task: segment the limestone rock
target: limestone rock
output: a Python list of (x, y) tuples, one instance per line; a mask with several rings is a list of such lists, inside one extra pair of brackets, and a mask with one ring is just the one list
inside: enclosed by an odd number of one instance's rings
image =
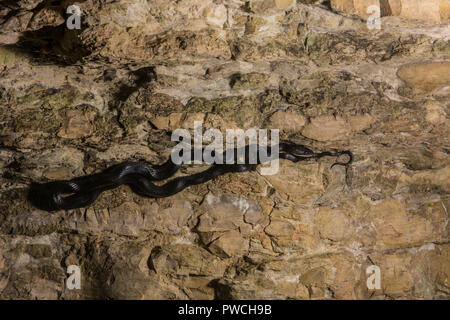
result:
[(401, 9), (400, 16), (405, 18), (422, 20), (432, 22), (438, 23), (443, 21), (450, 17), (450, 5), (448, 1), (442, 0), (431, 0), (417, 1), (419, 0), (406, 1), (402, 0), (401, 3)]
[(320, 141), (337, 140), (342, 139), (350, 133), (351, 129), (345, 120), (341, 117), (324, 116), (320, 116), (310, 120), (310, 123), (307, 124), (302, 131), (302, 135), (311, 139)]
[(281, 160), (277, 174), (271, 175), (267, 175), (266, 178), (273, 186), (277, 190), (284, 193), (291, 199), (295, 199), (296, 202), (305, 204), (315, 200), (324, 189), (322, 177), (321, 172), (320, 174), (321, 168), (316, 164), (312, 164), (299, 166), (290, 162)]
[(230, 85), (233, 89), (255, 88), (259, 87), (263, 87), (267, 84), (268, 80), (268, 76), (264, 74), (258, 73), (250, 73), (248, 74), (237, 74), (233, 76)]
[[(373, 207), (372, 206), (370, 214), (377, 234), (377, 242), (378, 246), (386, 248), (401, 247), (408, 243), (419, 242), (429, 240), (433, 233), (433, 225), (431, 221), (421, 216), (408, 215), (403, 205), (401, 203), (388, 199)], [(390, 221), (387, 224), (383, 221)]]
[(63, 138), (75, 139), (84, 137), (88, 136), (92, 134), (94, 129), (92, 123), (94, 117), (94, 113), (83, 113), (79, 110), (68, 110), (65, 115), (64, 123), (57, 135)]
[(315, 216), (315, 222), (317, 229), (320, 234), (322, 238), (327, 239), (334, 241), (339, 241), (343, 240), (351, 235), (352, 229), (351, 227), (352, 223), (345, 213), (340, 210), (336, 209), (325, 208), (321, 208)]
[(289, 131), (298, 132), (302, 129), (306, 122), (305, 118), (303, 116), (293, 112), (283, 111), (276, 111), (270, 118), (270, 127), (274, 129), (278, 129), (282, 131)]
[(334, 10), (345, 12), (345, 13), (358, 15), (363, 18), (366, 18), (371, 15), (366, 11), (369, 7), (374, 5), (379, 6), (379, 0), (331, 0), (331, 6)]
[(331, 5), (333, 9), (351, 14), (358, 15), (363, 18), (366, 18), (370, 15), (366, 12), (369, 6), (379, 6), (382, 16), (400, 16), (404, 18), (421, 20), (429, 22), (439, 23), (445, 21), (450, 15), (450, 6), (446, 0), (380, 0), (332, 0)]
[(219, 276), (223, 275), (225, 268), (225, 263), (205, 250), (197, 247), (186, 245), (174, 245), (168, 247), (160, 248), (156, 248), (152, 253), (150, 257), (151, 261), (151, 265), (157, 273), (173, 273), (179, 275), (202, 274), (204, 275)]
[(286, 9), (290, 7), (294, 2), (293, 0), (275, 0), (275, 6), (279, 9)]
[(445, 110), (441, 104), (439, 102), (435, 101), (429, 101), (425, 104), (426, 112), (426, 120), (431, 123), (437, 125), (444, 123), (445, 123), (446, 119), (446, 115)]
[(400, 67), (397, 73), (398, 77), (403, 80), (406, 84), (414, 90), (421, 93), (429, 93), (440, 87), (447, 86), (450, 82), (450, 62), (424, 62), (422, 63), (408, 64)]
[[(450, 300), (449, 220), (450, 168), (448, 154), (450, 85), (448, 16), (449, 0), (380, 0), (381, 30), (367, 30), (368, 6), (379, 3), (373, 0), (263, 0), (245, 1), (223, 0), (114, 0), (76, 1), (82, 12), (80, 30), (68, 30), (65, 25), (67, 1), (32, 0), (0, 1), (0, 242), (0, 299), (436, 299)], [(191, 134), (195, 121), (200, 121), (204, 130), (214, 128), (225, 134), (227, 129), (280, 129), (280, 141), (300, 143), (314, 151), (351, 150), (354, 155), (353, 165), (329, 167), (336, 159), (329, 157), (292, 162), (281, 158), (278, 171), (272, 175), (262, 175), (263, 164), (248, 172), (228, 173), (165, 198), (145, 198), (134, 193), (127, 184), (102, 193), (92, 205), (82, 208), (49, 212), (36, 209), (28, 199), (29, 183), (70, 179), (102, 171), (108, 166), (127, 161), (145, 161), (154, 166), (166, 162), (176, 141), (171, 141), (173, 131), (186, 128)], [(81, 290), (69, 290), (65, 284), (69, 265), (81, 267)], [(368, 290), (366, 268), (375, 264), (381, 268), (381, 289)], [(184, 165), (170, 179), (203, 171), (208, 165)], [(158, 186), (169, 180), (152, 182)]]
[(215, 254), (221, 257), (227, 258), (228, 257), (232, 257), (244, 254), (248, 249), (248, 241), (242, 238), (241, 234), (237, 231), (232, 230), (232, 231), (225, 232), (222, 236), (215, 240), (209, 245), (208, 249)]

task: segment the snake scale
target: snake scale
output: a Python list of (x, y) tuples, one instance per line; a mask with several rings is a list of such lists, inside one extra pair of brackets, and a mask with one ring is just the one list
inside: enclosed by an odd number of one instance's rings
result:
[[(29, 199), (37, 208), (48, 211), (65, 210), (86, 207), (93, 203), (103, 191), (113, 189), (121, 185), (127, 185), (137, 194), (145, 197), (156, 198), (169, 197), (192, 185), (204, 183), (226, 173), (251, 171), (255, 169), (256, 164), (248, 164), (249, 157), (252, 146), (248, 145), (244, 147), (245, 160), (242, 165), (236, 161), (232, 164), (213, 164), (204, 171), (187, 176), (176, 177), (161, 185), (156, 185), (151, 181), (160, 181), (168, 179), (180, 169), (181, 165), (175, 164), (170, 158), (163, 165), (150, 165), (144, 161), (126, 162), (112, 166), (102, 172), (67, 180), (54, 181), (45, 183), (32, 183), (29, 190)], [(332, 166), (336, 165), (349, 166), (353, 160), (353, 154), (349, 150), (334, 152), (328, 151), (316, 153), (302, 145), (282, 142), (278, 144), (279, 150), (278, 157), (295, 162), (303, 160), (320, 158), (326, 156), (336, 156), (347, 155), (350, 159), (346, 162), (335, 162)], [(273, 152), (271, 147), (264, 147), (269, 155)], [(266, 163), (258, 155), (257, 164)], [(191, 160), (194, 159), (194, 151), (191, 151)], [(234, 155), (238, 155), (238, 150), (234, 149)], [(259, 154), (260, 145), (256, 145)], [(226, 152), (222, 154), (225, 159)]]

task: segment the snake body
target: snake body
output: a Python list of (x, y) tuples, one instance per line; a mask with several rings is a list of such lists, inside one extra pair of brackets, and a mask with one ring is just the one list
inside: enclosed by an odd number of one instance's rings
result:
[[(192, 185), (204, 183), (226, 173), (250, 171), (254, 169), (256, 164), (249, 164), (249, 156), (253, 146), (247, 145), (244, 150), (245, 158), (244, 163), (225, 164), (214, 164), (204, 171), (191, 175), (174, 178), (162, 185), (156, 185), (151, 181), (159, 181), (167, 179), (174, 175), (182, 166), (174, 163), (170, 158), (163, 165), (150, 165), (144, 161), (132, 162), (125, 162), (108, 168), (102, 172), (68, 180), (55, 181), (44, 183), (32, 183), (29, 190), (29, 199), (37, 208), (48, 211), (65, 210), (86, 207), (93, 203), (103, 191), (113, 189), (121, 185), (128, 185), (137, 195), (153, 198), (169, 197)], [(349, 151), (332, 152), (328, 151), (316, 153), (302, 145), (291, 143), (280, 143), (278, 157), (295, 162), (327, 156), (336, 156), (347, 155), (350, 159), (346, 162), (336, 162), (332, 165), (340, 165), (347, 166), (353, 162), (353, 154)], [(272, 151), (272, 147), (265, 147), (269, 156)], [(258, 157), (257, 164), (268, 162)], [(234, 148), (234, 155), (238, 155), (238, 150)], [(194, 159), (194, 151), (191, 151), (191, 159)], [(256, 145), (259, 154), (260, 146)], [(221, 156), (225, 159), (225, 153)]]

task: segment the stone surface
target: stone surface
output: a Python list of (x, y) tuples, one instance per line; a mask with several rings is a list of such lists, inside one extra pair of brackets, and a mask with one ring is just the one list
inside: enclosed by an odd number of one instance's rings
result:
[[(381, 30), (366, 29), (367, 6), (379, 1), (256, 0), (252, 1), (89, 0), (77, 2), (83, 14), (81, 30), (68, 30), (65, 25), (67, 1), (17, 0), (0, 9), (0, 299), (450, 299), (450, 273), (449, 218), (450, 170), (449, 153), (450, 49), (448, 27), (448, 0), (424, 1), (381, 0)], [(352, 150), (355, 159), (351, 167), (331, 166), (336, 159), (332, 156), (296, 162), (280, 160), (278, 173), (264, 176), (259, 165), (254, 171), (223, 175), (206, 183), (190, 187), (171, 197), (159, 199), (140, 198), (126, 186), (104, 192), (90, 207), (49, 213), (33, 207), (27, 200), (28, 184), (71, 178), (94, 173), (119, 162), (144, 160), (157, 165), (167, 160), (176, 141), (171, 141), (171, 132), (182, 127), (192, 132), (195, 121), (202, 121), (203, 129), (216, 128), (225, 134), (227, 129), (280, 129), (280, 140), (300, 143), (315, 151)], [(82, 273), (82, 290), (68, 290), (65, 284), (69, 265), (78, 265)], [(374, 264), (381, 268), (381, 289), (368, 290), (366, 268)], [(204, 170), (206, 166), (186, 166), (176, 174), (181, 176)]]
[(344, 138), (346, 135), (350, 133), (351, 129), (349, 125), (342, 117), (324, 116), (320, 116), (310, 120), (310, 124), (309, 122), (302, 131), (303, 135), (308, 138), (320, 141), (325, 141), (336, 140)]
[(357, 15), (366, 19), (370, 16), (367, 9), (371, 6), (379, 6), (380, 8), (381, 16), (399, 16), (408, 19), (413, 19), (436, 23), (443, 22), (450, 17), (450, 5), (447, 0), (331, 0), (331, 7), (336, 10), (351, 14)]
[(428, 93), (438, 88), (445, 86), (449, 87), (450, 81), (450, 62), (429, 62), (427, 63), (421, 63), (404, 65), (399, 68), (397, 75), (410, 87), (414, 90), (420, 92)]
[(299, 131), (302, 129), (306, 122), (305, 118), (297, 113), (293, 112), (283, 111), (276, 111), (270, 118), (270, 127), (275, 129), (277, 128), (281, 128), (286, 131), (292, 131), (290, 132)]

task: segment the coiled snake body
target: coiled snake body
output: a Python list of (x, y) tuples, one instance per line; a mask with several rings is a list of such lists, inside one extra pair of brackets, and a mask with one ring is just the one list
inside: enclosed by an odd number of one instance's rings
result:
[[(127, 162), (113, 166), (99, 173), (63, 181), (55, 181), (41, 184), (32, 182), (29, 192), (29, 200), (37, 207), (43, 210), (50, 211), (85, 207), (93, 203), (102, 192), (126, 184), (137, 194), (146, 197), (155, 198), (168, 197), (177, 193), (189, 186), (204, 183), (226, 173), (247, 171), (255, 169), (256, 164), (247, 164), (252, 146), (248, 145), (245, 148), (245, 163), (225, 164), (214, 164), (204, 171), (192, 175), (179, 177), (173, 179), (160, 186), (156, 185), (151, 181), (159, 181), (167, 179), (176, 173), (181, 167), (170, 159), (162, 165), (150, 165), (143, 161), (135, 162)], [(286, 159), (294, 162), (327, 156), (336, 156), (347, 155), (350, 159), (346, 162), (336, 162), (331, 166), (338, 165), (348, 166), (353, 160), (353, 154), (349, 151), (329, 152), (315, 153), (304, 146), (291, 143), (279, 143), (279, 158)], [(267, 147), (267, 154), (271, 155), (271, 147)], [(265, 162), (258, 157), (257, 164)], [(234, 149), (234, 155), (238, 154), (237, 149)], [(260, 146), (256, 146), (259, 155)], [(194, 159), (194, 150), (190, 159)], [(225, 159), (225, 152), (222, 157)]]

